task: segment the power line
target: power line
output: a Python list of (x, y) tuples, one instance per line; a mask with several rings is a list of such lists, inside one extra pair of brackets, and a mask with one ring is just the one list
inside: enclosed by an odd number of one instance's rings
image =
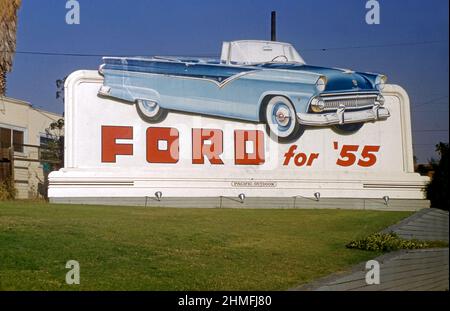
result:
[(322, 48), (306, 49), (301, 50), (303, 51), (323, 51), (334, 50), (355, 49), (376, 48), (392, 47), (405, 46), (423, 45), (432, 44), (444, 43), (448, 43), (448, 40), (437, 40), (435, 41), (427, 41), (415, 42), (393, 43), (387, 44), (365, 45), (356, 46), (336, 47)]
[(446, 109), (438, 110), (431, 109), (427, 110), (415, 110), (415, 112), (448, 112), (449, 110), (450, 109)]
[(94, 54), (72, 53), (67, 53), (49, 52), (29, 51), (17, 51), (14, 53), (19, 54), (32, 55), (51, 56), (58, 56), (77, 57), (101, 57), (106, 55)]
[(438, 144), (413, 144), (413, 147), (416, 148), (422, 148), (431, 149), (431, 145), (435, 146)]
[(421, 130), (413, 130), (413, 132), (449, 132), (449, 130), (443, 130), (427, 129), (423, 129)]
[[(14, 52), (17, 54), (29, 55), (48, 56), (54, 56), (77, 57), (102, 57), (106, 56), (113, 57), (129, 57), (136, 56), (139, 54), (116, 54), (104, 53), (100, 54), (90, 53), (75, 53), (57, 52), (53, 52), (31, 51), (19, 51)], [(217, 57), (217, 55), (209, 54), (196, 54), (196, 56), (203, 57)], [(147, 55), (153, 55), (160, 54), (166, 56), (181, 56), (179, 55), (160, 53), (148, 53)], [(11, 53), (11, 51), (2, 51), (5, 53)], [(190, 56), (189, 54), (185, 56)]]
[[(447, 95), (443, 95), (445, 96), (441, 96), (427, 101), (422, 103), (417, 104), (413, 104), (413, 108), (415, 108), (430, 104), (437, 101), (442, 99), (449, 98), (449, 96)], [(440, 104), (449, 104), (447, 103), (436, 103), (433, 105)]]
[[(412, 46), (433, 44), (444, 43), (448, 43), (448, 40), (438, 40), (434, 41), (409, 42), (399, 43), (380, 44), (372, 45), (359, 45), (351, 46), (335, 47), (315, 48), (303, 49), (300, 51), (320, 51), (339, 50), (354, 49), (377, 48), (393, 47), (406, 46)], [(77, 57), (100, 57), (108, 55), (109, 56), (134, 56), (138, 54), (130, 54), (118, 54), (100, 53), (102, 54), (94, 53), (84, 53), (62, 52), (40, 51), (35, 51), (17, 50), (15, 53), (18, 54), (30, 55), (47, 56), (54, 56)], [(216, 57), (219, 55), (215, 54), (190, 53), (187, 55), (194, 55), (202, 57)], [(144, 53), (144, 55), (148, 55), (163, 54), (167, 56), (180, 56), (178, 55), (173, 55), (162, 53)], [(2, 53), (14, 53), (13, 51), (2, 51)]]

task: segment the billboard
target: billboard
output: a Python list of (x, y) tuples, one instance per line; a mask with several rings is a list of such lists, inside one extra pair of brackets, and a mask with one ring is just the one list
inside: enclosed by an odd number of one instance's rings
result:
[[(160, 121), (150, 122), (141, 116), (138, 105), (112, 97), (101, 95), (105, 85), (104, 78), (95, 71), (76, 71), (66, 81), (65, 121), (65, 168), (50, 174), (49, 198), (56, 202), (71, 202), (75, 197), (77, 202), (95, 202), (94, 198), (142, 198), (152, 196), (158, 192), (164, 197), (237, 197), (242, 193), (248, 198), (286, 198), (299, 197), (312, 198), (319, 193), (321, 198), (361, 198), (424, 199), (423, 189), (429, 178), (414, 174), (409, 100), (405, 91), (399, 86), (386, 85), (383, 91), (384, 107), (389, 113), (389, 117), (373, 122), (367, 122), (357, 131), (347, 132), (333, 126), (305, 127), (301, 134), (293, 140), (281, 142), (265, 123), (181, 111), (171, 110)], [(204, 102), (205, 108), (214, 103)]]

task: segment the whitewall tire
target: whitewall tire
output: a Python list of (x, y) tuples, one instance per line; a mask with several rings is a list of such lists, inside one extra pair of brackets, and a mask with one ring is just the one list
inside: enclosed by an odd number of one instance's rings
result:
[(290, 100), (282, 96), (273, 96), (268, 102), (265, 108), (264, 115), (268, 132), (270, 136), (276, 139), (280, 142), (289, 142), (298, 138), (303, 133), (303, 127), (298, 123), (295, 109)]
[(161, 108), (159, 104), (153, 101), (139, 99), (139, 100), (136, 101), (136, 106), (138, 113), (143, 120), (150, 123), (156, 123), (161, 122), (165, 119), (167, 115), (167, 111), (165, 109)]

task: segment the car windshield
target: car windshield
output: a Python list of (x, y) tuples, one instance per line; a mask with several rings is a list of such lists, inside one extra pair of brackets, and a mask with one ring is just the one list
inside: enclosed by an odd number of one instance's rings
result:
[(292, 45), (287, 43), (268, 41), (255, 41), (250, 40), (246, 41), (223, 42), (221, 61), (230, 64), (245, 64), (250, 65), (273, 62), (280, 63), (297, 63), (304, 64), (305, 62)]

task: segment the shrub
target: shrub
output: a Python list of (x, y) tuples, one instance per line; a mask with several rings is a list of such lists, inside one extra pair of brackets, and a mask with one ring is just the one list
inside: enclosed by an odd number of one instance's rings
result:
[(5, 200), (11, 200), (15, 198), (16, 194), (16, 190), (14, 186), (14, 184), (11, 179), (7, 179), (0, 182), (0, 201)]
[(380, 251), (387, 252), (402, 249), (415, 249), (435, 247), (443, 247), (448, 246), (448, 243), (439, 241), (429, 241), (409, 240), (403, 239), (399, 237), (395, 233), (391, 232), (392, 233), (379, 233), (373, 234), (365, 238), (360, 240), (356, 240), (352, 241), (345, 246), (348, 248), (359, 249), (363, 250), (376, 251)]
[(449, 144), (441, 143), (436, 146), (436, 150), (439, 154), (440, 158), (439, 162), (432, 159), (429, 164), (433, 167), (434, 173), (430, 183), (427, 186), (426, 191), (426, 195), (427, 199), (431, 201), (431, 207), (449, 210), (450, 200), (449, 202), (448, 187), (448, 182), (449, 178), (448, 173), (448, 156)]

